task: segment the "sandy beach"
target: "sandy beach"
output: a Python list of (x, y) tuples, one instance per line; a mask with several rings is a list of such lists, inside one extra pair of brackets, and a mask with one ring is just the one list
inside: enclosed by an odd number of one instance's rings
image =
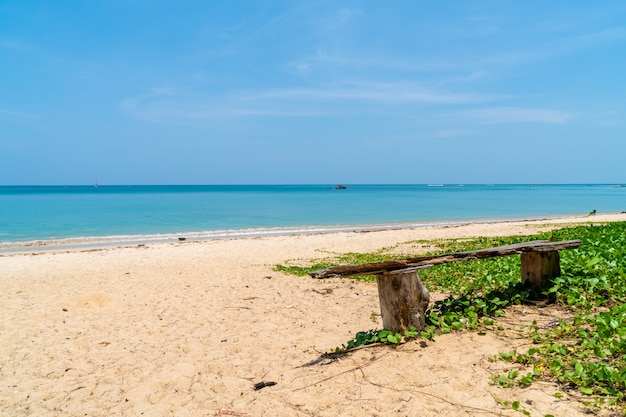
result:
[[(381, 327), (376, 285), (343, 279), (323, 280), (286, 275), (273, 270), (274, 264), (325, 257), (327, 252), (366, 252), (412, 240), (480, 236), (527, 235), (569, 223), (626, 221), (626, 213), (550, 220), (437, 226), (389, 230), (178, 242), (52, 250), (0, 254), (0, 415), (5, 416), (450, 416), (522, 415), (499, 404), (494, 398), (519, 402), (534, 416), (585, 416), (585, 408), (573, 397), (556, 398), (557, 385), (537, 382), (527, 389), (507, 389), (489, 384), (491, 374), (511, 369), (508, 363), (490, 360), (491, 356), (523, 346), (527, 342), (508, 334), (457, 332), (437, 337), (434, 341), (416, 340), (395, 348), (378, 346), (361, 349), (341, 359), (316, 361), (320, 355), (352, 338), (356, 332)], [(520, 307), (509, 308), (502, 322), (511, 328), (536, 320), (543, 324), (568, 313), (557, 308)], [(254, 391), (255, 382), (272, 381), (277, 384)]]

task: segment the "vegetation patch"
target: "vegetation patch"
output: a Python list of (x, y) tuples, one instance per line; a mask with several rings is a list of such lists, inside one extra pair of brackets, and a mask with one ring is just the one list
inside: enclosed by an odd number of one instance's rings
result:
[[(495, 237), (406, 242), (402, 244), (433, 248), (428, 254), (438, 254), (473, 250), (540, 239), (555, 241), (581, 239), (583, 243), (578, 249), (561, 251), (561, 275), (538, 293), (519, 282), (520, 260), (515, 256), (451, 263), (420, 271), (420, 277), (429, 290), (438, 290), (450, 295), (446, 299), (435, 303), (427, 313), (427, 330), (418, 333), (413, 329), (403, 334), (392, 334), (384, 329), (356, 333), (356, 337), (334, 351), (347, 352), (359, 346), (375, 343), (396, 345), (418, 337), (431, 339), (442, 333), (461, 330), (483, 332), (503, 330), (497, 320), (510, 305), (545, 303), (556, 304), (570, 311), (571, 317), (543, 325), (535, 322), (519, 330), (529, 341), (529, 348), (500, 353), (496, 359), (511, 363), (516, 368), (502, 375), (494, 375), (491, 382), (503, 386), (527, 386), (541, 380), (559, 383), (563, 392), (581, 393), (584, 404), (611, 405), (626, 409), (626, 276), (626, 222), (599, 225), (584, 225), (524, 236)], [(394, 247), (367, 254), (349, 253), (329, 256), (318, 262), (314, 260), (307, 266), (276, 266), (277, 270), (300, 275), (339, 264), (360, 263), (407, 257), (415, 254), (400, 254)], [(371, 281), (375, 276), (355, 278)]]

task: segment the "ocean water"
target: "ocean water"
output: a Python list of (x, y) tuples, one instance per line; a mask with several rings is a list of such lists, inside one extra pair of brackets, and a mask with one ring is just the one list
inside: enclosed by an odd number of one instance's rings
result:
[(599, 213), (615, 213), (626, 211), (626, 187), (610, 185), (455, 185), (348, 185), (346, 189), (335, 189), (335, 185), (296, 185), (126, 186), (0, 186), (0, 242), (13, 242), (88, 237), (143, 237), (157, 235), (219, 236), (289, 232), (392, 225), (419, 225), (493, 219), (524, 219), (586, 214), (595, 209)]

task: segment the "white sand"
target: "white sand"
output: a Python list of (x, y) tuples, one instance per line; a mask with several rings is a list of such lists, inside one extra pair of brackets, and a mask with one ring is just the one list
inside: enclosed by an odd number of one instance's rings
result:
[[(539, 382), (526, 389), (506, 389), (489, 384), (491, 374), (512, 368), (510, 364), (489, 361), (489, 356), (524, 345), (525, 340), (503, 335), (458, 332), (437, 337), (434, 342), (413, 341), (396, 349), (381, 346), (362, 349), (341, 360), (305, 366), (326, 351), (348, 341), (358, 331), (381, 327), (380, 319), (372, 323), (371, 315), (379, 311), (376, 285), (342, 280), (317, 280), (274, 272), (272, 266), (289, 260), (325, 257), (325, 252), (371, 251), (410, 240), (473, 236), (529, 234), (550, 228), (545, 221), (435, 227), (369, 232), (357, 232), (155, 244), (0, 255), (0, 416), (213, 416), (224, 415), (261, 416), (396, 416), (522, 415), (498, 404), (493, 397), (518, 402), (534, 416), (584, 416), (584, 407), (571, 397), (555, 398), (558, 386)], [(510, 309), (504, 323), (512, 326), (534, 319), (544, 323), (566, 313), (552, 308), (541, 310), (519, 307)], [(555, 220), (555, 222), (626, 221), (626, 214)], [(252, 386), (258, 381), (274, 381), (278, 384), (255, 391)]]

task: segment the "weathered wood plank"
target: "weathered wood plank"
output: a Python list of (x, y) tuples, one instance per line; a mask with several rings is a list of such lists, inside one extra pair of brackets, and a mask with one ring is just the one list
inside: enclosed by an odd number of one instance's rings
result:
[(440, 264), (472, 259), (479, 259), (533, 252), (552, 252), (564, 249), (569, 249), (579, 247), (582, 241), (578, 240), (573, 240), (557, 242), (551, 242), (543, 240), (535, 241), (478, 250), (440, 255), (424, 256), (360, 264), (352, 265), (342, 265), (329, 268), (322, 270), (311, 272), (310, 276), (317, 279), (372, 274), (378, 274), (411, 267), (425, 267)]

